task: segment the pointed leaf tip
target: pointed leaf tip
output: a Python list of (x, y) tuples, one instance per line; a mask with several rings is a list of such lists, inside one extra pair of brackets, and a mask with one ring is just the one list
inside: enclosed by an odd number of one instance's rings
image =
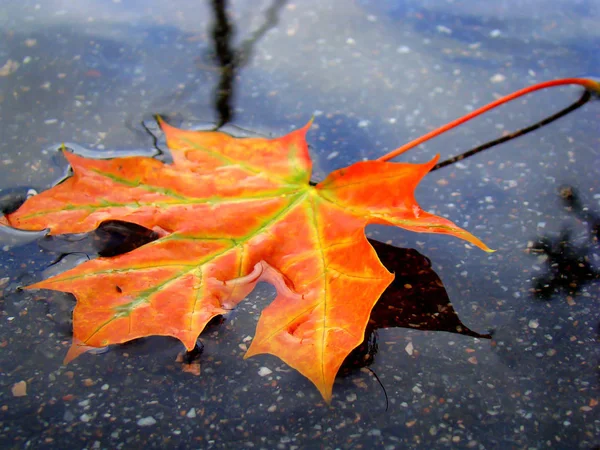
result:
[(97, 349), (100, 347), (87, 346), (81, 341), (73, 337), (73, 342), (66, 355), (63, 361), (63, 363), (65, 366), (82, 354), (95, 349)]
[(303, 130), (308, 131), (314, 122), (315, 118), (314, 114), (309, 120), (302, 128)]
[(433, 169), (439, 160), (440, 158), (440, 154), (438, 153), (434, 155), (434, 157), (426, 164), (429, 166), (428, 170), (428, 174)]
[(298, 135), (302, 137), (302, 139), (305, 139), (306, 134), (307, 134), (313, 123), (315, 119), (313, 115), (308, 122), (303, 126), (300, 128), (293, 130), (288, 136)]
[(174, 127), (165, 121), (161, 116), (157, 115), (156, 114), (155, 119), (157, 122), (162, 131), (166, 134), (170, 131), (178, 130)]

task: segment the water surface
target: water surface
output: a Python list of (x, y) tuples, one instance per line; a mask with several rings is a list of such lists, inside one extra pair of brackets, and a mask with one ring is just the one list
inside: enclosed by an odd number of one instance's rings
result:
[[(0, 440), (5, 448), (279, 448), (360, 448), (593, 448), (599, 444), (598, 335), (598, 222), (600, 203), (600, 104), (595, 100), (551, 125), (427, 176), (416, 192), (422, 208), (454, 220), (498, 251), (488, 255), (455, 239), (380, 227), (368, 228), (369, 236), (396, 246), (414, 248), (431, 260), (462, 323), (478, 333), (494, 332), (492, 340), (442, 332), (389, 328), (378, 331), (379, 350), (371, 367), (387, 391), (390, 409), (374, 376), (363, 368), (337, 379), (332, 406), (325, 405), (313, 385), (278, 360), (264, 355), (243, 361), (243, 346), (253, 334), (260, 309), (272, 299), (272, 289), (263, 285), (220, 326), (211, 327), (202, 337), (201, 376), (186, 374), (175, 360), (181, 344), (165, 338), (150, 338), (97, 355), (86, 354), (66, 367), (60, 364), (69, 344), (69, 296), (15, 289), (37, 278), (62, 256), (39, 245), (37, 236), (2, 233), (0, 321)], [(160, 113), (182, 127), (204, 128), (227, 122), (228, 129), (240, 134), (281, 135), (316, 118), (308, 137), (317, 181), (328, 172), (364, 158), (374, 158), (499, 96), (540, 80), (600, 73), (600, 8), (595, 1), (422, 2), (418, 1), (234, 1), (220, 11), (218, 2), (5, 0), (0, 7), (0, 68), (10, 59), (19, 66), (0, 80), (0, 189), (45, 190), (67, 174), (67, 166), (57, 150), (62, 143), (90, 155), (155, 154), (152, 115)], [(411, 151), (399, 160), (422, 162), (439, 153), (443, 159), (537, 121), (577, 100), (582, 90), (568, 87), (538, 93), (502, 108)], [(27, 396), (13, 397), (11, 387), (21, 380), (27, 381)], [(565, 185), (575, 197), (562, 198)], [(76, 253), (65, 264), (87, 257)], [(543, 299), (533, 291), (546, 285)]]

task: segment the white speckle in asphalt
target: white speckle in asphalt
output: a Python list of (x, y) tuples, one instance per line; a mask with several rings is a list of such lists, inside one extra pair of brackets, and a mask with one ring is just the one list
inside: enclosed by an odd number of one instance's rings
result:
[(137, 422), (138, 426), (144, 427), (145, 426), (151, 426), (156, 424), (157, 422), (152, 416), (148, 416), (140, 419)]
[(268, 368), (263, 366), (262, 368), (261, 366), (258, 372), (259, 376), (263, 377), (268, 375), (272, 374), (272, 370), (271, 370)]

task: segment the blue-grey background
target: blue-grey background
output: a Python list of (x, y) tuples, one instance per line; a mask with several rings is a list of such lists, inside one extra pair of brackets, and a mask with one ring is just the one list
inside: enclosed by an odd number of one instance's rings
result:
[[(463, 323), (479, 332), (494, 331), (493, 341), (399, 328), (379, 331), (380, 348), (373, 367), (391, 400), (388, 412), (379, 386), (369, 371), (358, 371), (335, 382), (333, 405), (325, 406), (313, 385), (272, 356), (241, 359), (262, 308), (271, 299), (272, 289), (262, 285), (224, 325), (203, 335), (202, 376), (184, 374), (174, 360), (180, 345), (158, 337), (100, 355), (85, 355), (66, 367), (60, 364), (70, 341), (63, 321), (70, 301), (56, 294), (16, 292), (16, 287), (43, 275), (55, 257), (41, 250), (32, 238), (2, 231), (0, 288), (0, 441), (5, 448), (365, 448), (596, 448), (600, 443), (598, 371), (599, 290), (597, 280), (581, 284), (577, 295), (558, 294), (543, 302), (531, 293), (535, 280), (548, 273), (548, 255), (526, 251), (543, 235), (557, 241), (562, 230), (570, 229), (570, 248), (598, 270), (598, 243), (590, 234), (590, 217), (600, 209), (600, 103), (596, 100), (545, 128), (427, 176), (416, 192), (422, 208), (449, 218), (484, 240), (496, 253), (486, 254), (456, 239), (380, 227), (368, 228), (369, 235), (395, 245), (415, 248), (431, 259)], [(279, 136), (316, 118), (308, 138), (315, 164), (314, 179), (363, 158), (376, 158), (409, 140), (494, 99), (535, 82), (562, 77), (600, 75), (600, 3), (594, 0), (414, 1), (245, 1), (231, 1), (227, 12), (235, 32), (231, 49), (246, 49), (233, 80), (232, 131)], [(63, 142), (84, 154), (103, 156), (134, 153), (154, 154), (153, 141), (142, 124), (154, 129), (152, 114), (161, 113), (183, 127), (207, 128), (218, 121), (214, 92), (222, 73), (215, 58), (212, 35), (213, 9), (210, 1), (106, 0), (3, 0), (0, 6), (0, 189), (46, 189), (63, 177), (67, 169), (57, 150)], [(479, 118), (402, 156), (399, 160), (424, 162), (439, 152), (443, 159), (536, 121), (568, 105), (581, 95), (581, 88), (567, 87), (538, 92)], [(557, 192), (562, 185), (572, 186), (589, 214), (583, 219), (565, 208)], [(24, 379), (28, 395), (14, 398), (10, 387)]]

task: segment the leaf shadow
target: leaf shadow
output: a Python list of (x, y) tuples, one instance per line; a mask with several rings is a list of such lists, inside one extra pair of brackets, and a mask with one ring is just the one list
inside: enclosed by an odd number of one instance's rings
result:
[(342, 365), (342, 373), (368, 366), (373, 363), (377, 350), (377, 330), (389, 328), (406, 328), (425, 331), (440, 331), (460, 334), (481, 339), (492, 339), (491, 334), (481, 334), (470, 329), (461, 322), (450, 300), (442, 281), (432, 268), (430, 260), (415, 249), (400, 248), (371, 239), (368, 239), (383, 264), (391, 272), (395, 274), (395, 278), (382, 295), (372, 311), (365, 333), (365, 340), (349, 354)]
[(572, 231), (568, 228), (563, 228), (558, 237), (542, 236), (529, 248), (529, 253), (536, 254), (543, 259), (546, 268), (542, 275), (534, 278), (533, 292), (541, 300), (549, 300), (563, 292), (569, 296), (577, 296), (587, 284), (600, 280), (600, 272), (594, 267), (591, 256), (598, 247), (600, 239), (600, 216), (589, 208), (584, 205), (576, 189), (570, 186), (562, 186), (558, 191), (565, 209), (581, 222), (587, 226), (587, 232), (582, 245), (578, 245)]

